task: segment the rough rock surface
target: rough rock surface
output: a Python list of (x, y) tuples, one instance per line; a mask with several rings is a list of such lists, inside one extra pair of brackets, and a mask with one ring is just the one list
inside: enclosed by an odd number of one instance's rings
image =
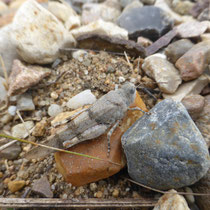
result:
[(184, 106), (179, 102), (175, 102), (172, 100), (168, 99), (159, 103), (149, 111), (150, 115), (145, 115), (134, 123), (122, 137), (122, 144), (126, 155), (129, 175), (135, 180), (143, 184), (159, 189), (165, 189), (178, 188), (193, 184), (205, 175), (209, 168), (209, 152), (206, 143), (197, 127), (192, 120)]
[(13, 160), (17, 158), (21, 152), (21, 148), (19, 144), (15, 143), (1, 151), (0, 152), (0, 158), (4, 158), (9, 160)]
[(181, 76), (184, 81), (187, 81), (195, 79), (199, 77), (204, 71), (207, 66), (210, 62), (210, 41), (204, 41), (195, 45), (180, 58), (177, 61), (175, 65), (180, 70)]
[(68, 32), (59, 20), (47, 10), (43, 7), (33, 0), (29, 0), (24, 3), (19, 9), (16, 14), (13, 20), (12, 27), (11, 37), (12, 41), (16, 47), (18, 53), (22, 59), (29, 63), (47, 64), (52, 62), (58, 57), (59, 53), (59, 48), (65, 46), (71, 47), (75, 45), (75, 41), (70, 32)]
[(143, 36), (150, 39), (154, 41), (158, 39), (161, 36), (170, 30), (173, 24), (173, 22), (165, 12), (161, 9), (157, 7), (151, 6), (143, 6), (145, 7), (140, 7), (131, 9), (123, 14), (118, 18), (117, 22), (120, 27), (125, 28), (128, 32), (130, 38), (136, 40), (139, 36)]
[(143, 64), (142, 67), (145, 72), (148, 76), (152, 78), (156, 81), (158, 86), (163, 93), (167, 93), (171, 94), (175, 92), (182, 81), (178, 70), (175, 68), (173, 64), (168, 61), (167, 60), (164, 55), (160, 54), (156, 54), (149, 56), (145, 59)]
[[(190, 210), (186, 201), (182, 195), (176, 194), (174, 194), (178, 191), (173, 190), (168, 191), (168, 193), (163, 195), (158, 201), (158, 202), (155, 206), (153, 210), (164, 210), (168, 209), (175, 210)], [(168, 194), (169, 192), (174, 193), (172, 194)]]

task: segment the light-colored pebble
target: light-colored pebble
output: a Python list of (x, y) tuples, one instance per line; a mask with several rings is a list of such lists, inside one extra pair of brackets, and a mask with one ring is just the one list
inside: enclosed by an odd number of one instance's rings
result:
[(34, 126), (34, 122), (32, 121), (26, 121), (26, 122), (18, 124), (12, 127), (12, 136), (19, 138), (25, 138), (29, 135), (30, 131)]
[(49, 116), (54, 117), (63, 111), (62, 107), (56, 104), (51, 104), (48, 109), (48, 114)]
[(22, 94), (20, 98), (18, 99), (17, 104), (17, 109), (20, 111), (31, 111), (35, 110), (35, 106), (33, 102), (32, 97), (30, 94), (24, 93), (26, 94)]

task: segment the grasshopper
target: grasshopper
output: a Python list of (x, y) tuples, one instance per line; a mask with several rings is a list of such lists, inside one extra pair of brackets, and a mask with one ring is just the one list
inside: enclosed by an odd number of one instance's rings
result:
[[(136, 90), (135, 86), (131, 83), (126, 83), (119, 89), (110, 91), (99, 99), (90, 107), (76, 117), (72, 120), (68, 122), (60, 132), (49, 138), (47, 145), (53, 147), (63, 149), (69, 148), (81, 142), (92, 139), (98, 137), (106, 132), (110, 128), (111, 128), (107, 135), (108, 143), (108, 150), (107, 157), (110, 153), (110, 138), (113, 132), (125, 115), (130, 105), (134, 102), (136, 95)], [(44, 156), (52, 152), (52, 150), (44, 148), (36, 148), (28, 152), (36, 154), (42, 152)], [(131, 108), (134, 109), (139, 110), (145, 113), (144, 111), (139, 108)]]

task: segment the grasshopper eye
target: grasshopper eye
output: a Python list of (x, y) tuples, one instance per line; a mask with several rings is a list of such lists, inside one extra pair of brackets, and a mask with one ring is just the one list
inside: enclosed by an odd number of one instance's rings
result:
[(136, 89), (135, 88), (131, 88), (130, 90), (130, 94), (133, 95), (135, 93)]

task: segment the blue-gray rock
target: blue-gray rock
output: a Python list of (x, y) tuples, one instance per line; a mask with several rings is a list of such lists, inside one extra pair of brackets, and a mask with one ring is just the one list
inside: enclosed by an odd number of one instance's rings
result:
[(133, 124), (122, 137), (122, 145), (126, 155), (129, 175), (138, 182), (159, 189), (167, 189), (178, 188), (192, 184), (196, 182), (206, 174), (210, 165), (210, 160), (207, 146), (200, 132), (192, 120), (184, 106), (180, 102), (176, 102), (170, 99), (166, 99), (158, 103), (149, 113), (151, 114), (146, 114)]
[(169, 16), (161, 9), (157, 7), (153, 6), (142, 6), (144, 7), (139, 7), (131, 9), (126, 12), (125, 12), (118, 18), (117, 23), (120, 27), (124, 28), (128, 31), (129, 35), (129, 38), (134, 40), (136, 41), (139, 36), (143, 36), (152, 40), (153, 41), (157, 40), (158, 38), (166, 33), (172, 28), (173, 24), (173, 20), (169, 18)]

